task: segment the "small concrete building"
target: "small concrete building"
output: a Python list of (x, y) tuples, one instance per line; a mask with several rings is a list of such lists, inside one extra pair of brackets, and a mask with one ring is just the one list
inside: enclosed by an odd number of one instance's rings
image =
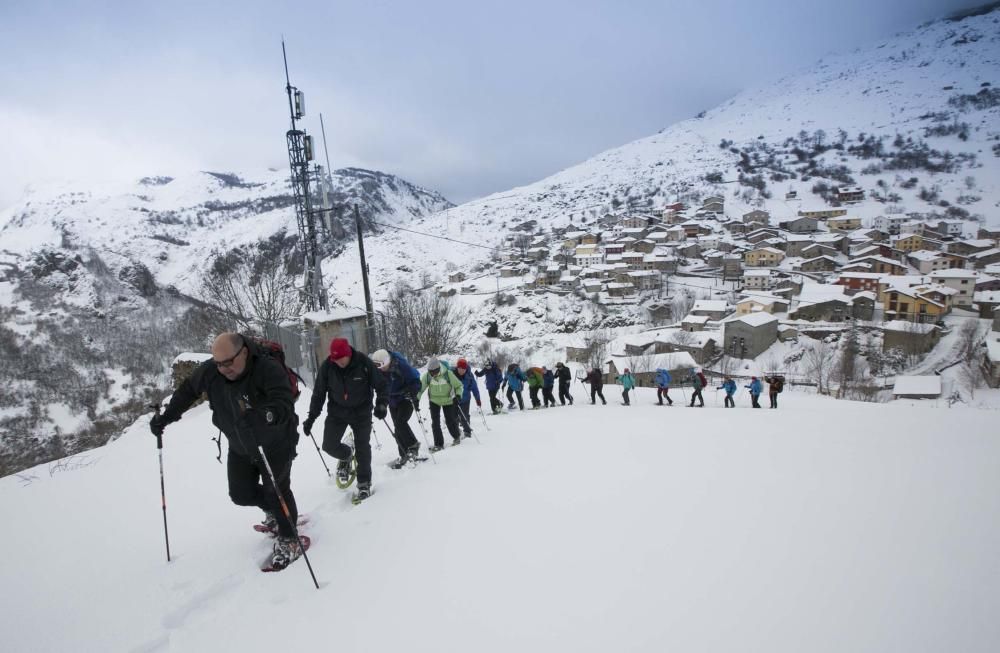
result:
[(723, 328), (724, 352), (733, 357), (743, 359), (754, 359), (769, 348), (777, 340), (778, 320), (774, 315), (762, 312), (755, 312), (747, 315), (736, 317), (726, 321)]

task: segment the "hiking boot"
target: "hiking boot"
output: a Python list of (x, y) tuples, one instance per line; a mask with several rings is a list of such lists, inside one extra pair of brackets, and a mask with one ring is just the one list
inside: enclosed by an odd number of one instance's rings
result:
[(272, 533), (277, 532), (278, 526), (278, 522), (274, 513), (265, 510), (264, 514), (264, 518), (260, 525), (267, 531)]
[(369, 498), (371, 495), (371, 487), (369, 483), (359, 483), (358, 486), (356, 499), (359, 501)]
[(350, 482), (351, 470), (351, 462), (354, 456), (346, 460), (340, 460), (337, 465), (336, 473), (337, 479), (343, 484)]
[(432, 453), (435, 453), (443, 450), (444, 448), (443, 446), (439, 446), (435, 445), (431, 447), (430, 447), (429, 451)]
[(285, 568), (302, 554), (301, 548), (296, 537), (279, 537), (275, 540), (271, 562), (273, 569), (277, 570)]
[(404, 456), (407, 461), (411, 461), (417, 459), (419, 456), (419, 450), (421, 445), (418, 442), (408, 447), (404, 455)]
[(453, 445), (451, 446), (456, 446), (460, 444), (461, 442), (461, 438), (453, 438)]

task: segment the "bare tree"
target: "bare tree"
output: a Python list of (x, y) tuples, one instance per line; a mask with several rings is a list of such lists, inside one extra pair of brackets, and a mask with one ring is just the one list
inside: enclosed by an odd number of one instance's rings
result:
[(672, 303), (672, 314), (675, 319), (681, 319), (688, 314), (696, 301), (693, 295), (687, 291), (683, 291), (675, 296)]
[(286, 263), (282, 258), (253, 249), (249, 255), (241, 256), (237, 253), (216, 259), (202, 282), (200, 289), (201, 298), (206, 302), (219, 308), (229, 316), (240, 330), (262, 332), (264, 323), (277, 324), (298, 316), (302, 307), (302, 296), (295, 284), (296, 276), (290, 272)]
[(584, 338), (584, 342), (588, 364), (591, 368), (595, 368), (603, 370), (603, 365), (607, 360), (609, 347), (611, 340), (610, 334), (604, 331), (597, 330), (591, 333)]
[(807, 350), (803, 358), (807, 373), (811, 375), (817, 382), (817, 391), (822, 394), (828, 392), (828, 384), (835, 362), (835, 350), (825, 341), (820, 340)]
[(383, 306), (388, 343), (413, 361), (422, 362), (431, 356), (458, 351), (463, 345), (468, 335), (468, 316), (451, 298), (442, 297), (433, 291), (423, 292), (411, 289), (408, 285), (401, 283), (395, 287)]
[(973, 359), (962, 363), (957, 369), (957, 378), (958, 382), (968, 395), (969, 399), (974, 399), (976, 389), (982, 387), (984, 383), (984, 377), (982, 369), (976, 360)]
[(691, 333), (680, 328), (671, 335), (671, 342), (675, 344), (680, 348), (687, 348), (693, 346), (696, 342), (699, 339)]
[(857, 367), (856, 363), (857, 357), (860, 352), (859, 334), (856, 326), (853, 322), (840, 344), (840, 357), (837, 364), (836, 375), (838, 382), (837, 398), (843, 398), (851, 386), (857, 379)]

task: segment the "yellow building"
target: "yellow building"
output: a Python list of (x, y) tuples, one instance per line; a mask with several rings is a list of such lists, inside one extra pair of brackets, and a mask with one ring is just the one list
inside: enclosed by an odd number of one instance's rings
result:
[(770, 247), (764, 247), (749, 251), (744, 254), (744, 259), (746, 266), (751, 267), (776, 266), (784, 259), (785, 255), (783, 251)]
[(862, 227), (861, 219), (857, 217), (835, 217), (827, 220), (827, 225), (830, 230), (835, 231), (853, 231)]
[(923, 296), (916, 292), (906, 292), (893, 287), (884, 294), (883, 307), (886, 320), (896, 319), (919, 322), (937, 322), (947, 311), (946, 305)]
[(914, 252), (923, 248), (923, 237), (919, 234), (914, 233), (892, 237), (890, 243), (893, 248), (908, 253)]

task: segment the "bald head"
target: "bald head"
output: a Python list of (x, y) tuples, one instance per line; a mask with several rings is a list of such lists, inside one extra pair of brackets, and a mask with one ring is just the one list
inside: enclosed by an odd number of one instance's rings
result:
[(228, 379), (233, 380), (240, 376), (244, 371), (246, 367), (247, 353), (246, 344), (242, 336), (236, 333), (226, 332), (217, 336), (212, 346), (212, 357), (220, 373)]

